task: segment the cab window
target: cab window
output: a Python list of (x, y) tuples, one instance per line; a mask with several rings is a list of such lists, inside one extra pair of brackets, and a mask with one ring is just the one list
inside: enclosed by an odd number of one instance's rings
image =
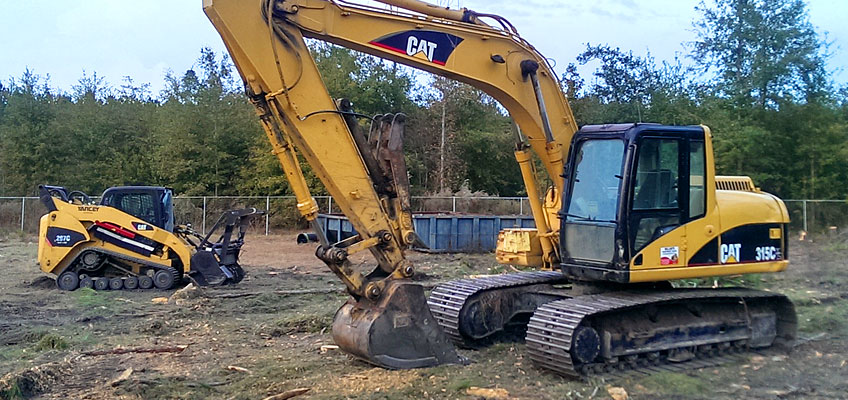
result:
[(693, 220), (704, 216), (706, 207), (706, 192), (705, 185), (706, 179), (705, 162), (705, 145), (703, 141), (698, 141), (690, 140), (689, 163), (690, 167), (689, 190), (689, 219)]
[(150, 193), (116, 193), (108, 195), (103, 200), (103, 204), (114, 207), (154, 225), (160, 225), (156, 219), (156, 206), (157, 202)]
[(631, 221), (630, 222), (630, 235), (631, 245), (634, 251), (638, 251), (648, 244), (681, 224), (679, 183), (680, 173), (680, 153), (682, 141), (676, 138), (655, 138), (647, 137), (642, 139), (639, 145), (633, 185)]
[(666, 209), (678, 207), (678, 189), (677, 182), (678, 178), (679, 150), (679, 141), (674, 139), (649, 139), (644, 140), (640, 148), (634, 193), (634, 210)]
[(614, 222), (616, 218), (619, 188), (620, 188), (624, 148), (624, 142), (620, 140), (589, 140), (580, 144), (577, 160), (570, 205), (568, 209), (567, 221), (595, 221)]

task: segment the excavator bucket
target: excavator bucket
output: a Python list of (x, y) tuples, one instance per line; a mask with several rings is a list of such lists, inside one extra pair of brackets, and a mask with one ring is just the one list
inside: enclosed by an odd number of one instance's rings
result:
[(391, 369), (404, 369), (430, 367), (443, 364), (464, 364), (467, 360), (458, 354), (453, 344), (440, 327), (428, 308), (422, 285), (407, 282), (393, 281), (386, 286), (384, 293), (378, 301), (374, 302), (364, 299), (358, 301), (351, 299), (338, 310), (335, 316), (332, 328), (334, 341), (343, 350), (361, 359), (378, 366)]

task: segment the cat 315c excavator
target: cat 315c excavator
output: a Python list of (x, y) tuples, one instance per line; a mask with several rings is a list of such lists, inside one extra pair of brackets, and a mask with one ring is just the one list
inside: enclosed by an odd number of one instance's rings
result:
[[(673, 289), (670, 280), (781, 271), (787, 267), (787, 210), (781, 200), (756, 188), (748, 177), (716, 177), (710, 131), (706, 126), (666, 126), (654, 124), (618, 124), (578, 128), (554, 71), (543, 56), (503, 17), (466, 10), (450, 10), (416, 0), (380, 0), (388, 9), (328, 0), (204, 0), (204, 11), (219, 32), (245, 84), (245, 88), (297, 198), (297, 208), (312, 225), (320, 243), (316, 253), (344, 283), (352, 298), (337, 311), (333, 324), (334, 341), (346, 352), (386, 368), (409, 368), (464, 362), (453, 344), (472, 347), (489, 342), (514, 329), (526, 329), (527, 351), (536, 365), (565, 375), (580, 376), (613, 370), (647, 368), (655, 364), (698, 364), (700, 359), (753, 348), (790, 345), (797, 331), (793, 304), (783, 295), (746, 289)], [(409, 187), (394, 117), (373, 118), (370, 138), (362, 131), (349, 101), (334, 101), (324, 86), (304, 38), (325, 41), (470, 84), (500, 101), (520, 129), (515, 151), (537, 228), (501, 231), (496, 256), (503, 263), (537, 267), (537, 271), (454, 281), (436, 287), (426, 301), (423, 287), (410, 281), (416, 270), (402, 252), (417, 242), (408, 199)], [(307, 161), (359, 234), (339, 243), (330, 243), (315, 221), (318, 210), (299, 167), (296, 151)], [(543, 197), (535, 181), (531, 151), (539, 158), (553, 184)], [(347, 260), (351, 254), (367, 250), (376, 258), (376, 269), (361, 271)]]
[[(108, 188), (102, 195), (99, 204), (81, 191), (67, 191), (64, 187), (41, 185), (39, 189), (41, 202), (49, 212), (40, 218), (38, 258), (42, 271), (56, 275), (58, 289), (71, 291), (80, 288), (94, 288), (98, 290), (143, 289), (171, 289), (187, 276), (199, 285), (217, 285), (240, 282), (245, 273), (237, 262), (248, 223), (253, 216), (263, 213), (254, 208), (226, 211), (205, 236), (197, 232), (188, 225), (174, 225), (173, 192), (170, 188), (147, 186), (125, 186)], [(209, 240), (219, 231), (221, 235), (213, 242)]]

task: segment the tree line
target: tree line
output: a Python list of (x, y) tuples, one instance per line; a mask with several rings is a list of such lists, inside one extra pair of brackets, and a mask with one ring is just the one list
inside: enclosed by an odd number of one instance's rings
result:
[[(826, 66), (829, 45), (810, 23), (803, 0), (718, 0), (698, 5), (698, 17), (693, 23), (698, 39), (686, 45), (691, 62), (660, 62), (606, 45), (588, 45), (576, 62), (598, 66), (591, 77), (580, 77), (574, 64), (567, 66), (561, 85), (580, 125), (619, 122), (654, 122), (677, 125), (706, 124), (713, 130), (718, 173), (751, 175), (757, 185), (784, 198), (848, 199), (848, 88), (837, 86)], [(110, 186), (126, 184), (166, 185), (185, 195), (285, 195), (291, 193), (228, 58), (203, 48), (195, 67), (182, 74), (166, 73), (163, 91), (153, 95), (148, 84), (138, 84), (129, 78), (113, 86), (95, 73), (84, 75), (69, 93), (50, 86), (49, 80), (28, 70), (19, 77), (0, 82), (0, 196), (32, 195), (40, 183), (58, 184), (96, 194)], [(505, 196), (524, 195), (523, 186), (512, 154), (515, 138), (511, 120), (501, 105), (480, 91), (457, 82), (437, 77), (424, 78), (404, 67), (335, 46), (312, 43), (312, 52), (332, 97), (350, 99), (359, 113), (371, 115), (400, 111), (408, 115), (405, 147), (413, 194), (476, 192)], [(326, 193), (306, 165), (305, 172), (315, 195)]]

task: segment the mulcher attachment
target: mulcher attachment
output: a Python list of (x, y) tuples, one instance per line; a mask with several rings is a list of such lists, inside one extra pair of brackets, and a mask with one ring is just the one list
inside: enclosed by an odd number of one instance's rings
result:
[[(244, 243), (244, 238), (247, 227), (252, 217), (264, 213), (254, 208), (248, 208), (239, 210), (231, 210), (224, 213), (206, 235), (200, 238), (200, 243), (189, 242), (195, 245), (197, 252), (191, 257), (189, 276), (200, 286), (228, 284), (241, 282), (245, 274), (238, 262), (240, 250)], [(220, 228), (224, 230), (214, 243), (209, 240)], [(234, 240), (232, 236), (237, 226), (238, 230), (237, 236)]]
[(332, 329), (334, 341), (342, 350), (377, 366), (393, 369), (404, 369), (430, 367), (443, 364), (461, 364), (467, 361), (459, 355), (448, 337), (440, 328), (429, 310), (422, 286), (408, 282), (392, 281), (385, 287), (383, 295), (375, 303), (363, 298), (358, 301), (351, 299), (338, 310), (335, 316)]
[(219, 264), (215, 254), (211, 251), (203, 250), (198, 250), (191, 258), (191, 269), (189, 274), (196, 283), (201, 286), (210, 286), (221, 285), (229, 283), (237, 283), (243, 278), (244, 274), (243, 270), (238, 264), (224, 265)]

